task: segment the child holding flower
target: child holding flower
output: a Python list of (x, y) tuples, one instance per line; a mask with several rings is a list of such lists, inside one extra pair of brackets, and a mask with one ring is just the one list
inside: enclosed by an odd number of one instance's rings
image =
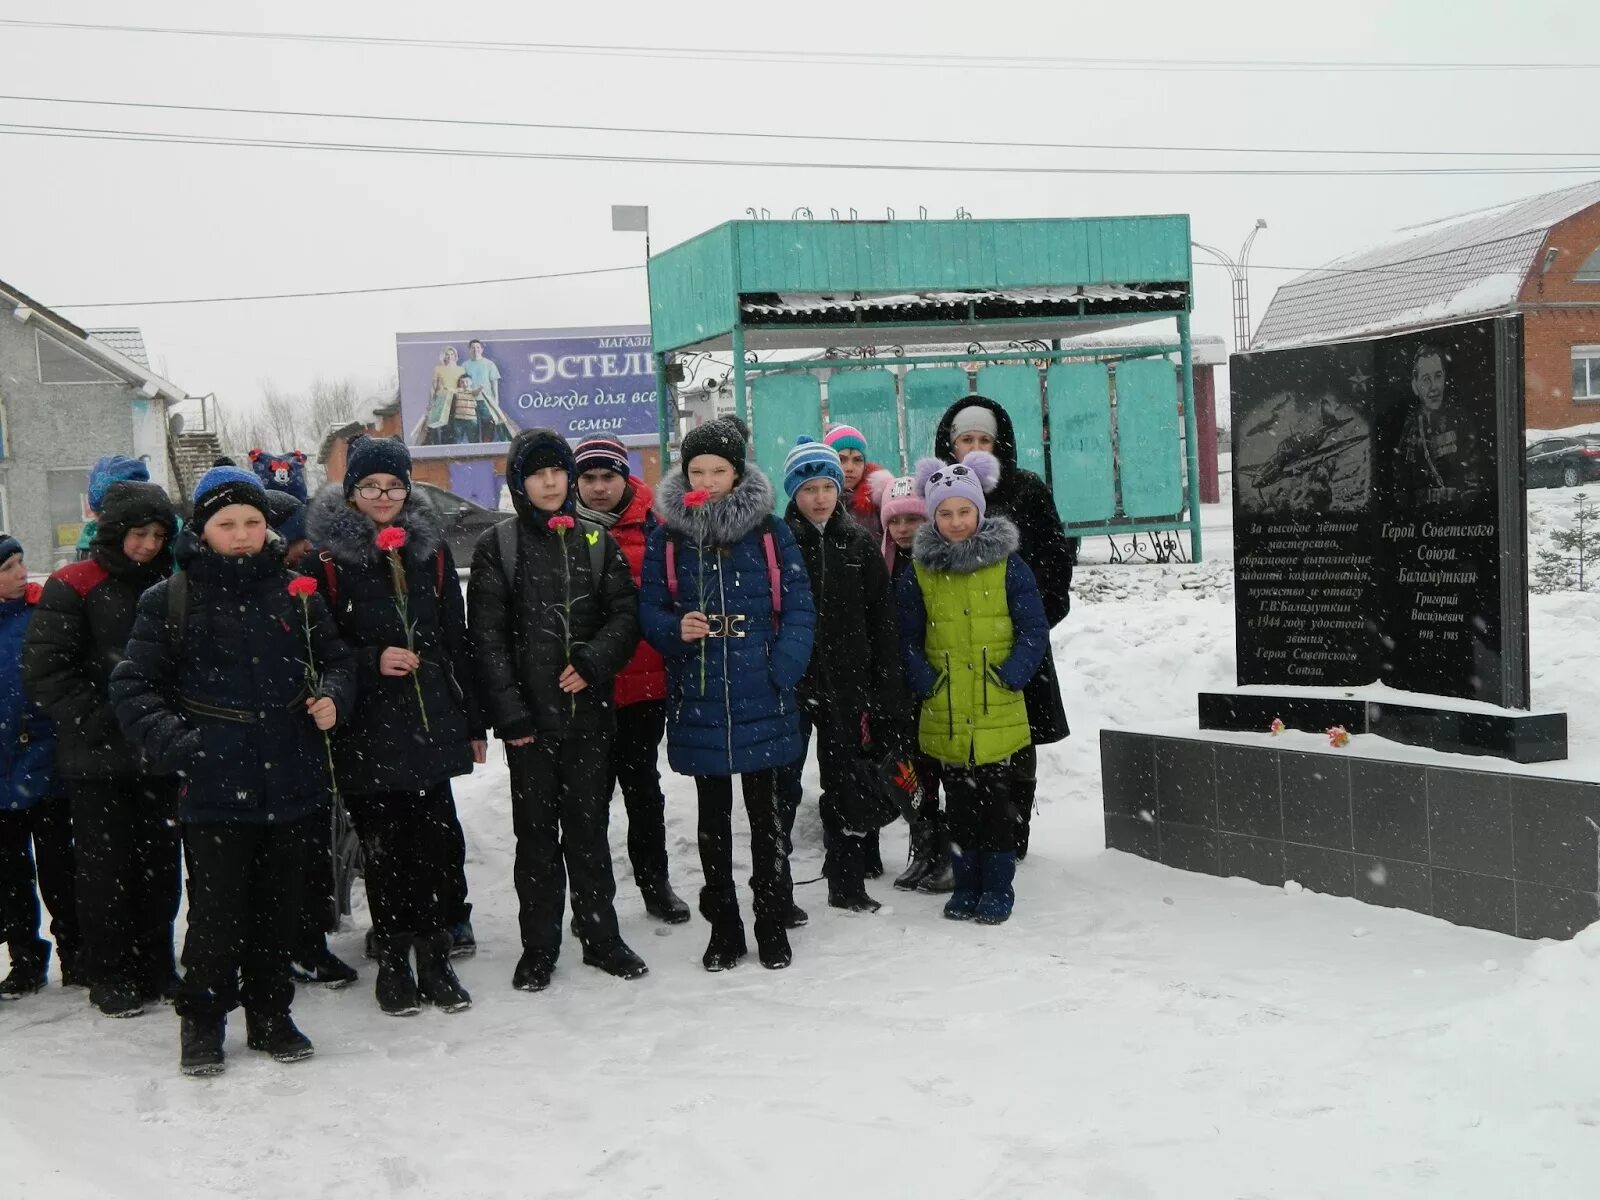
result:
[[(288, 968), (310, 844), (327, 836), (319, 814), (329, 788), (323, 734), (354, 710), (355, 667), (319, 596), (295, 597), (277, 538), (268, 539), (265, 492), (255, 475), (232, 466), (208, 470), (195, 486), (193, 523), (179, 537), (175, 553), (183, 572), (144, 593), (125, 655), (112, 674), (109, 695), (127, 739), (160, 767), (184, 775), (180, 804), (189, 868), (188, 931), (182, 958), (186, 971), (176, 1004), (182, 1020), (181, 1065), (185, 1074), (215, 1074), (223, 1069), (226, 1014), (243, 1001), (250, 1047), (286, 1062), (309, 1057), (313, 1047), (289, 1017), (294, 988)], [(308, 647), (321, 686), (308, 687)]]
[(411, 454), (398, 439), (361, 437), (351, 441), (344, 480), (323, 489), (312, 503), (306, 529), (315, 549), (302, 565), (321, 586), (341, 635), (357, 653), (361, 693), (358, 707), (333, 747), (339, 787), (363, 848), (378, 970), (375, 995), (384, 1013), (413, 1016), (424, 1001), (449, 1012), (463, 1011), (471, 1002), (450, 964), (457, 929), (467, 921), (465, 881), (457, 879), (464, 848), (450, 781), (485, 760), (486, 738), (469, 661), (465, 607), (454, 561), (434, 509), (411, 492)]
[(471, 638), (483, 704), (497, 734), (506, 742), (516, 846), (514, 879), (519, 901), (523, 953), (511, 981), (518, 990), (539, 991), (548, 986), (560, 951), (565, 889), (570, 875), (575, 929), (583, 945), (583, 961), (621, 979), (645, 975), (646, 965), (622, 940), (614, 907), (615, 885), (607, 833), (610, 792), (609, 756), (616, 727), (611, 681), (632, 657), (638, 636), (636, 591), (625, 556), (601, 526), (574, 517), (576, 465), (569, 443), (549, 429), (520, 432), (507, 451), (506, 480), (517, 516), (485, 532), (475, 547), (468, 592)]

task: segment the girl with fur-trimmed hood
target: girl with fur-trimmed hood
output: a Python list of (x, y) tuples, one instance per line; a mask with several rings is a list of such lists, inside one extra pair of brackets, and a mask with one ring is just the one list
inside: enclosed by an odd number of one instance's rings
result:
[(914, 570), (899, 581), (901, 639), (908, 681), (922, 703), (918, 732), (920, 749), (941, 762), (955, 887), (943, 910), (949, 919), (999, 924), (1012, 914), (1016, 853), (1016, 823), (1011, 804), (1011, 757), (1032, 748), (1028, 712), (1022, 691), (1049, 650), (1049, 628), (1034, 575), (1018, 553), (1018, 528), (1006, 517), (986, 515), (985, 490), (999, 474), (998, 460), (984, 451), (972, 451), (958, 465), (927, 458), (919, 462), (916, 475), (928, 520), (913, 541)]
[(672, 769), (695, 778), (699, 802), (699, 844), (705, 879), (698, 907), (713, 929), (702, 963), (710, 972), (732, 968), (747, 951), (732, 869), (732, 777), (740, 776), (751, 828), (755, 930), (762, 966), (778, 970), (792, 961), (786, 930), (794, 896), (776, 793), (776, 771), (804, 755), (795, 691), (810, 659), (815, 621), (811, 587), (800, 552), (787, 525), (773, 517), (774, 491), (767, 477), (746, 459), (746, 434), (741, 423), (722, 417), (690, 431), (681, 444), (682, 469), (665, 475), (655, 495), (659, 525), (649, 537), (642, 577), (640, 619), (644, 634), (666, 660), (668, 676), (668, 754)]
[[(465, 920), (465, 884), (457, 878), (460, 835), (450, 781), (485, 759), (486, 739), (470, 670), (465, 607), (453, 557), (432, 508), (412, 493), (410, 451), (397, 439), (360, 437), (351, 441), (343, 483), (324, 487), (311, 504), (305, 524), (313, 547), (300, 568), (316, 579), (341, 634), (357, 656), (360, 690), (359, 706), (332, 745), (339, 788), (363, 845), (378, 967), (376, 997), (384, 1013), (413, 1015), (425, 1001), (453, 1013), (471, 1005), (449, 962), (455, 943), (450, 926)], [(390, 552), (379, 549), (379, 534), (394, 529), (405, 533), (398, 551), (405, 587), (405, 614), (399, 607)]]

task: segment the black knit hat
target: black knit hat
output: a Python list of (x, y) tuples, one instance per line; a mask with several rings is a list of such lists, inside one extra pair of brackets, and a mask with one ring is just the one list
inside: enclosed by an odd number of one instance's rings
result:
[(103, 496), (97, 529), (111, 535), (118, 546), (129, 530), (152, 524), (161, 524), (170, 538), (177, 530), (177, 515), (171, 500), (163, 489), (156, 484), (140, 482), (119, 482), (108, 488)]
[(12, 557), (23, 554), (23, 548), (18, 540), (10, 534), (0, 533), (0, 567), (4, 566)]
[(742, 474), (746, 464), (747, 432), (743, 424), (733, 417), (720, 417), (696, 427), (683, 437), (680, 448), (680, 456), (685, 473), (693, 459), (701, 455), (709, 454), (721, 457), (731, 463), (737, 473)]
[(346, 500), (350, 499), (361, 479), (376, 474), (389, 474), (403, 480), (409, 492), (411, 480), (412, 458), (409, 450), (399, 438), (390, 437), (380, 438), (359, 434), (348, 443), (347, 462), (343, 483), (343, 490)]

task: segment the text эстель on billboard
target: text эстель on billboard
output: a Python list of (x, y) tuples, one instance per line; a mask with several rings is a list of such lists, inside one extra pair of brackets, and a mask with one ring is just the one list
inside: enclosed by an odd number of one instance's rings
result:
[(397, 357), (403, 430), (406, 442), (424, 457), (500, 453), (516, 434), (527, 428), (552, 428), (573, 443), (598, 433), (633, 443), (653, 440), (657, 434), (656, 393), (648, 326), (598, 328), (397, 334)]

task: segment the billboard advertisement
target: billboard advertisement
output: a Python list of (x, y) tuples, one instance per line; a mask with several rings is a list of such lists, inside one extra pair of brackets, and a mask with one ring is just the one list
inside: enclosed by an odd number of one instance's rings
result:
[(396, 336), (402, 422), (406, 440), (419, 458), (500, 453), (519, 431), (534, 427), (553, 428), (573, 443), (600, 432), (634, 445), (653, 442), (657, 435), (656, 394), (648, 325), (595, 328), (405, 333)]

